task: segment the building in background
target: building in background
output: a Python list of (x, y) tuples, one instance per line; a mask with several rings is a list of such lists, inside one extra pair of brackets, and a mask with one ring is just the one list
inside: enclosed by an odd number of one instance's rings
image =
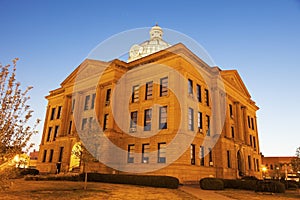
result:
[[(84, 170), (105, 173), (127, 173), (121, 170), (117, 170), (97, 160), (97, 153), (107, 157), (113, 167), (115, 163), (124, 165), (126, 169), (150, 169), (146, 174), (159, 175), (165, 175), (177, 177), (181, 182), (196, 181), (203, 177), (238, 178), (245, 176), (252, 176), (261, 177), (261, 160), (256, 115), (257, 108), (241, 78), (236, 70), (222, 70), (217, 67), (211, 67), (182, 44), (170, 45), (162, 39), (163, 30), (157, 25), (150, 30), (150, 40), (137, 45), (133, 45), (129, 52), (129, 58), (127, 62), (116, 59), (109, 62), (87, 59), (80, 64), (61, 84), (59, 88), (50, 92), (47, 97), (48, 103), (37, 165), (38, 170), (42, 173), (71, 172), (78, 172), (83, 170), (83, 161), (81, 157), (75, 156), (74, 152), (80, 148), (79, 132), (88, 137), (94, 134), (98, 136), (91, 139), (91, 144), (103, 136), (127, 153), (114, 153), (101, 144), (95, 144), (95, 149), (88, 149), (96, 157), (84, 165)], [(113, 92), (119, 87), (120, 92), (129, 92), (130, 96), (119, 95), (114, 98), (124, 98), (129, 104), (117, 105), (113, 102)], [(174, 144), (174, 140), (178, 135), (182, 142), (192, 137), (188, 146), (178, 158), (174, 153), (181, 149), (181, 143)], [(214, 74), (220, 74), (223, 80), (223, 89), (216, 87), (218, 80), (214, 79)], [(176, 159), (164, 167), (151, 171), (152, 164), (161, 165), (167, 164), (173, 155)], [(129, 113), (119, 122), (115, 121), (114, 116)], [(220, 117), (220, 108), (224, 108), (224, 125)], [(178, 72), (177, 74), (163, 69), (157, 66), (166, 66), (170, 69)], [(101, 77), (97, 77), (97, 70), (106, 68)], [(102, 130), (92, 131), (95, 123), (100, 125)], [(215, 141), (214, 145), (205, 145), (206, 140)], [(127, 80), (121, 86), (120, 82), (126, 73)], [(89, 84), (94, 77), (98, 80), (96, 85)], [(214, 130), (216, 126), (221, 126), (221, 132)], [(174, 90), (180, 91), (180, 95), (175, 95)], [(223, 97), (224, 101), (217, 101), (218, 97)], [(200, 75), (196, 68), (203, 71)], [(212, 105), (216, 105), (215, 111)], [(80, 114), (75, 116), (75, 112)]]
[(30, 157), (29, 164), (29, 168), (36, 168), (37, 161), (38, 159), (39, 151), (37, 151), (34, 149), (33, 151), (29, 153), (29, 159)]
[(262, 156), (262, 163), (264, 170), (263, 169), (263, 174), (264, 178), (269, 179), (288, 179), (299, 181), (299, 175), (293, 169), (292, 160), (296, 158), (294, 157), (266, 157)]

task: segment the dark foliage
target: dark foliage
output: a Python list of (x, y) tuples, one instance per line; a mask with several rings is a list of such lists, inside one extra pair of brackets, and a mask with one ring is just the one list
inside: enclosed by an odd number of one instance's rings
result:
[(241, 178), (244, 180), (259, 180), (257, 177), (253, 176), (245, 176)]
[(270, 181), (262, 180), (264, 181), (260, 180), (262, 181), (257, 181), (257, 183), (255, 191), (258, 192), (263, 192), (280, 193), (285, 193), (285, 188), (284, 184), (279, 182), (280, 181)]
[(206, 190), (223, 190), (224, 188), (224, 184), (222, 180), (223, 179), (213, 178), (204, 178), (199, 181), (200, 184), (200, 188)]
[[(179, 184), (179, 180), (177, 178), (168, 176), (157, 176), (137, 175), (132, 175), (112, 174), (108, 174), (92, 173), (88, 173), (88, 181), (97, 182), (113, 183), (122, 184), (127, 184), (138, 185), (155, 187), (159, 187), (177, 189)], [(84, 180), (84, 174), (80, 174), (80, 180)]]
[(284, 184), (286, 190), (287, 189), (292, 189), (293, 190), (299, 188), (299, 183), (293, 180), (280, 180), (280, 182)]
[(223, 179), (224, 184), (224, 188), (238, 189), (249, 190), (255, 190), (257, 181), (256, 179)]
[(20, 174), (24, 176), (25, 175), (38, 175), (39, 174), (39, 170), (30, 168), (24, 168), (26, 169), (22, 168), (19, 168), (19, 170)]

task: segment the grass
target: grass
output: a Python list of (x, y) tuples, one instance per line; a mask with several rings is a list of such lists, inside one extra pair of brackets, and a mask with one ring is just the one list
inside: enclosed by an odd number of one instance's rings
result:
[[(79, 199), (92, 200), (96, 199), (105, 200), (141, 200), (145, 199), (150, 200), (191, 200), (198, 199), (179, 189), (156, 188), (150, 187), (129, 185), (89, 182), (88, 185), (87, 190), (83, 190), (84, 182), (58, 181), (26, 181), (22, 179), (14, 179), (11, 187), (4, 191), (0, 191), (0, 199), (11, 200), (16, 200), (14, 199), (23, 200), (33, 199), (40, 200), (55, 200), (62, 199), (66, 200), (70, 199), (75, 200)], [(256, 193), (253, 191), (228, 189), (221, 191), (213, 191), (201, 190), (198, 185), (195, 189), (198, 188), (201, 195), (200, 199), (206, 199), (207, 195), (214, 196), (216, 193), (233, 199), (246, 200), (273, 200), (300, 199), (300, 190), (296, 191), (296, 190), (291, 191), (287, 190), (285, 194)]]
[(133, 200), (138, 199), (138, 200), (142, 199), (157, 200), (155, 199), (169, 200), (167, 199), (178, 200), (184, 199), (191, 200), (196, 198), (184, 192), (177, 189), (156, 188), (140, 186), (126, 185), (117, 184), (99, 183), (88, 183), (88, 190), (83, 190), (83, 182), (57, 181), (26, 181), (22, 179), (13, 180), (12, 186), (7, 190), (0, 192), (0, 199), (10, 200), (21, 199), (39, 199), (37, 200), (46, 199), (50, 200), (65, 199), (103, 199), (107, 200), (112, 199), (120, 199), (124, 200), (128, 199)]
[(300, 190), (286, 190), (286, 192), (284, 193), (268, 193), (256, 192), (247, 190), (227, 189), (223, 190), (225, 191), (216, 191), (216, 193), (235, 199), (244, 200), (275, 200), (300, 199)]

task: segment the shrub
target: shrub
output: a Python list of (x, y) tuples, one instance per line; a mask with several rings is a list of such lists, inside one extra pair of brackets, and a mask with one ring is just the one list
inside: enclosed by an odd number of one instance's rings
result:
[(59, 175), (43, 176), (38, 175), (36, 176), (28, 175), (26, 176), (25, 176), (24, 180), (29, 181), (29, 180), (44, 181), (80, 181), (79, 176), (77, 175)]
[(204, 178), (199, 181), (200, 185), (200, 188), (206, 190), (223, 190), (224, 188), (224, 184), (222, 180), (217, 178)]
[(251, 190), (255, 190), (256, 186), (257, 180), (253, 179), (223, 179), (224, 184), (224, 188), (236, 189)]
[(297, 189), (298, 187), (298, 182), (297, 182), (293, 180), (281, 180), (279, 181), (285, 185), (285, 189)]
[(39, 174), (39, 170), (31, 168), (27, 168), (23, 169), (19, 169), (20, 173), (20, 174), (24, 176), (25, 175), (38, 175)]
[(241, 178), (244, 180), (258, 180), (258, 178), (254, 176), (245, 176)]
[[(137, 175), (132, 175), (112, 174), (108, 174), (92, 173), (88, 173), (88, 181), (97, 182), (113, 183), (122, 184), (127, 184), (138, 185), (155, 187), (159, 187), (177, 189), (179, 184), (179, 180), (177, 178), (168, 176), (157, 176)], [(85, 174), (80, 174), (80, 180), (84, 181), (84, 178)]]
[(255, 191), (258, 192), (264, 192), (281, 193), (285, 193), (285, 188), (284, 184), (283, 184), (278, 181), (257, 181), (257, 185)]
[(240, 187), (240, 180), (236, 179), (223, 179), (224, 187), (224, 188), (239, 189)]

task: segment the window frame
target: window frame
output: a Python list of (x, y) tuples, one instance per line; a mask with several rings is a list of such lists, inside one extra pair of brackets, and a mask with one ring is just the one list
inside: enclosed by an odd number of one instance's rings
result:
[(135, 103), (139, 101), (139, 85), (136, 85), (132, 86), (132, 98), (131, 96), (132, 100), (131, 98), (131, 103)]
[(158, 158), (157, 162), (160, 163), (166, 163), (166, 142), (160, 142), (162, 143), (158, 143)]
[[(159, 129), (167, 129), (168, 127), (168, 107), (166, 106), (162, 106), (160, 107), (159, 108)], [(164, 111), (166, 112), (163, 112)], [(166, 122), (163, 122), (164, 121)]]
[(197, 94), (197, 98), (198, 102), (202, 102), (201, 88), (201, 85), (197, 84), (196, 86)]
[(191, 163), (191, 165), (195, 165), (196, 163), (196, 157), (195, 144), (191, 144), (190, 149)]
[(153, 98), (153, 81), (150, 81), (146, 83), (145, 94), (145, 100), (149, 100)]
[(144, 143), (146, 144), (142, 144), (142, 160), (141, 162), (146, 164), (149, 163), (150, 146), (150, 144), (148, 143)]
[(152, 108), (151, 108), (144, 110), (144, 131), (151, 131), (152, 125)]
[(135, 145), (133, 144), (128, 144), (128, 150), (127, 159), (127, 163), (134, 163), (134, 154), (133, 156), (135, 149)]
[(189, 107), (188, 110), (188, 130), (190, 131), (194, 131), (194, 109)]
[(160, 97), (167, 96), (168, 94), (168, 77), (164, 77), (160, 79)]

